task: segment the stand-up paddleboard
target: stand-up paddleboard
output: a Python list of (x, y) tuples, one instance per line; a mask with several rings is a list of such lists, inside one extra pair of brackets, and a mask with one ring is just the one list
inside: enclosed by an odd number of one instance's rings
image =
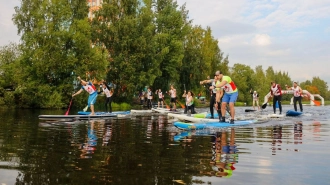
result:
[(245, 112), (255, 112), (257, 110), (251, 109), (245, 109)]
[(269, 114), (268, 117), (271, 118), (282, 118), (285, 116), (282, 114)]
[(298, 112), (293, 110), (289, 110), (286, 112), (286, 116), (298, 116), (302, 114), (302, 112)]
[[(105, 112), (95, 112), (95, 115), (99, 115), (110, 114), (118, 114), (116, 115), (120, 114), (124, 114), (125, 115), (130, 114), (130, 111), (116, 111), (111, 113)], [(92, 113), (90, 112), (89, 112), (79, 111), (78, 114), (81, 115), (88, 115)]]
[(153, 108), (151, 109), (153, 112), (162, 113), (170, 113), (179, 114), (183, 113), (182, 110), (177, 110), (179, 109), (175, 110), (164, 108)]
[(132, 113), (130, 114), (140, 114), (147, 113), (151, 113), (154, 111), (147, 109), (149, 110), (136, 110), (132, 109), (130, 112)]
[[(197, 118), (211, 118), (211, 113), (201, 113), (197, 114), (194, 114), (194, 117)], [(214, 118), (219, 118), (219, 117), (218, 113), (214, 113), (213, 117), (214, 115)]]
[(81, 120), (98, 119), (106, 119), (110, 118), (117, 117), (117, 114), (113, 114), (109, 113), (111, 114), (95, 115), (38, 115), (39, 119), (44, 120), (59, 120), (64, 119), (64, 120), (68, 119)]
[(169, 118), (170, 117), (176, 118), (183, 121), (198, 122), (214, 122), (218, 120), (219, 119), (215, 119), (201, 118), (197, 118), (193, 116), (195, 115), (188, 116), (185, 114), (177, 114), (169, 113), (167, 114)]
[(174, 122), (174, 126), (180, 129), (189, 130), (193, 130), (209, 128), (220, 128), (231, 127), (242, 126), (250, 124), (255, 123), (258, 121), (256, 120), (243, 120), (239, 121), (235, 121), (234, 125), (227, 122), (217, 122), (199, 123), (190, 123), (178, 122)]

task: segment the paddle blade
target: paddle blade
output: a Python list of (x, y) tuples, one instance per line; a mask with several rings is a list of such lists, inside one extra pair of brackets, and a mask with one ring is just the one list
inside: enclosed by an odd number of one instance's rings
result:
[(182, 109), (184, 109), (186, 107), (182, 104), (180, 104)]
[(185, 107), (185, 106), (178, 101), (177, 101), (180, 105), (183, 110)]
[(321, 103), (315, 100), (312, 100), (316, 106), (320, 106), (321, 104)]
[(83, 110), (85, 112), (86, 112), (88, 108), (88, 104)]

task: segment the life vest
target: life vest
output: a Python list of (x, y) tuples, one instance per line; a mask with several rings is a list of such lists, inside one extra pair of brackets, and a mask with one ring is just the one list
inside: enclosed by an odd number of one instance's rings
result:
[(237, 92), (238, 90), (234, 82), (229, 76), (223, 76), (221, 81), (225, 81), (227, 82), (222, 88), (226, 91), (224, 92), (229, 94)]
[(274, 87), (272, 86), (271, 85), (271, 90), (274, 96), (278, 96), (281, 95), (281, 92), (279, 88), (278, 89), (278, 85), (277, 83)]
[(96, 92), (96, 89), (94, 85), (90, 82), (88, 82), (88, 84), (84, 86), (82, 86), (82, 90), (83, 89), (86, 91), (90, 94), (92, 94)]

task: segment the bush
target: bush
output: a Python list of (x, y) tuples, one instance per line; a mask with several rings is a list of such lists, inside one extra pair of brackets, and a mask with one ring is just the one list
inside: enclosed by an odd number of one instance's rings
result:
[(121, 103), (120, 105), (120, 109), (123, 110), (130, 110), (131, 109), (131, 105), (127, 103)]

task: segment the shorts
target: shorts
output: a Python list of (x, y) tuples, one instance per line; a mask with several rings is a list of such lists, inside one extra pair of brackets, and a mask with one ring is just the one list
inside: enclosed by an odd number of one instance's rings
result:
[(238, 95), (238, 91), (236, 92), (228, 94), (230, 93), (224, 93), (222, 100), (222, 102), (231, 103), (235, 103), (237, 100)]
[(96, 100), (98, 95), (97, 92), (96, 93), (90, 94), (88, 100), (88, 105), (90, 108), (90, 106), (95, 104)]
[(176, 103), (176, 97), (172, 98), (172, 96), (170, 102), (172, 103)]
[(163, 102), (164, 101), (163, 98), (159, 98), (158, 101), (159, 102)]

